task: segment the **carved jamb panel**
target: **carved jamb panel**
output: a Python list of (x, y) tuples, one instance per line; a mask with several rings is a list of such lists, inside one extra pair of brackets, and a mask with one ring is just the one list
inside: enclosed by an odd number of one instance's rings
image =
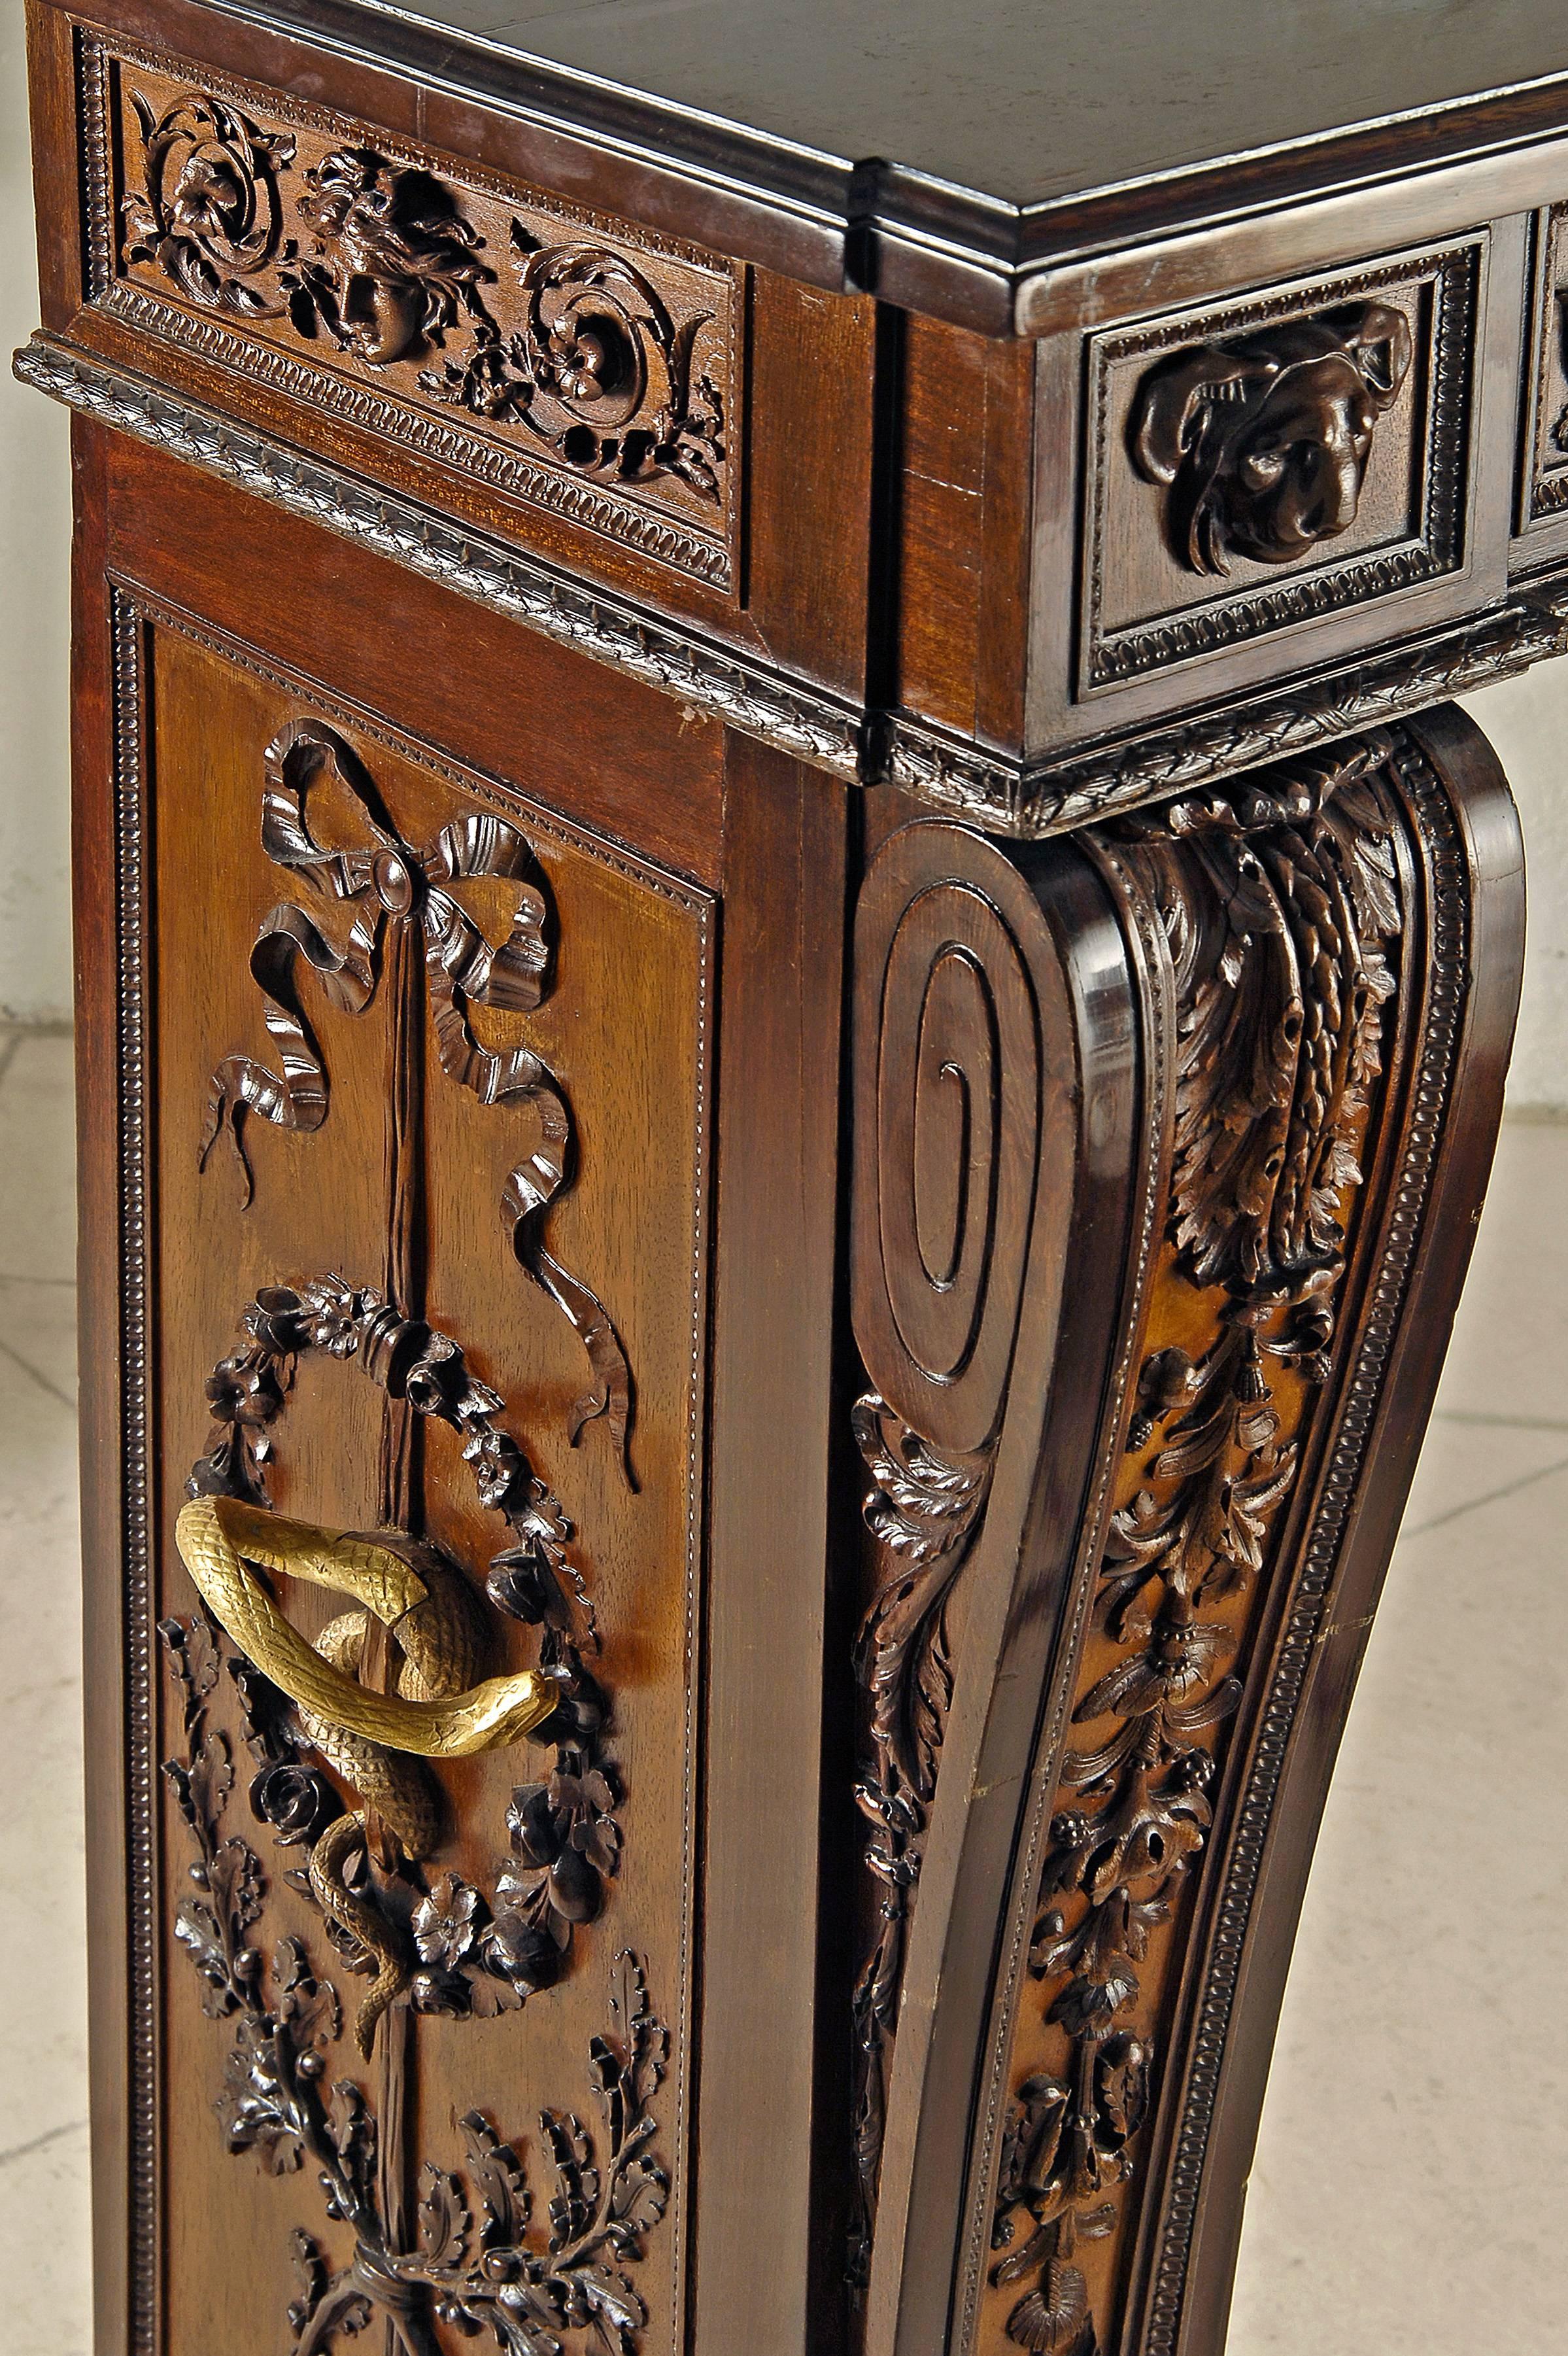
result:
[[(1169, 2356), (1242, 1933), (1285, 1744), (1365, 1443), (1390, 1332), (1409, 1276), (1413, 1221), (1377, 1282), (1389, 1298), (1383, 1331), (1339, 1329), (1365, 1180), (1385, 1162), (1381, 1124), (1404, 1074), (1404, 977), (1412, 833), (1434, 872), (1435, 965), (1419, 1066), (1424, 1133), (1403, 1139), (1403, 1190), (1424, 1191), (1453, 1064), (1464, 932), (1451, 815), (1411, 740), (1383, 735), (1348, 755), (1287, 766), (1120, 826), (1099, 852), (1138, 928), (1151, 912), (1168, 947), (1176, 1106), (1163, 1246), (1150, 1286), (1125, 1462), (1095, 1581), (1091, 1625), (1072, 1676), (1070, 1744), (1035, 1804), (1043, 1838), (1027, 1977), (1008, 1992), (1008, 2105), (975, 2164), (992, 2198), (966, 2261), (959, 2344), (991, 2352), (1017, 2346), (1088, 2356), (1131, 2342), (1125, 2306), (1136, 2249), (1159, 2225), (1142, 2345)], [(1283, 1543), (1328, 1423), (1339, 1476), (1313, 1531)], [(1227, 1924), (1186, 2005), (1184, 2043), (1171, 2051), (1194, 1921), (1217, 1910)], [(1227, 1762), (1239, 1726), (1245, 1793)]]
[(725, 591), (731, 587), (739, 526), (741, 288), (738, 266), (431, 154), (358, 123), (130, 44), (81, 34), (79, 78), (91, 301), (112, 315)]
[[(560, 1068), (579, 1067), (584, 1031), (613, 1032), (617, 994), (643, 987), (642, 968), (663, 1012), (652, 1026), (627, 1003), (635, 1036), (633, 1097), (623, 1110), (602, 1105), (598, 1087), (589, 1089), (582, 1187), (607, 1183), (599, 1144), (629, 1170), (631, 1158), (616, 1146), (617, 1130), (635, 1118), (639, 1137), (647, 1128), (636, 1093), (662, 1108), (663, 1160), (656, 1179), (646, 1176), (645, 1154), (636, 1183), (658, 1201), (657, 1232), (645, 1231), (646, 1251), (662, 1270), (656, 1296), (630, 1306), (626, 1322), (641, 1396), (639, 1495), (627, 1489), (610, 1451), (573, 1451), (565, 1420), (580, 1382), (560, 1344), (581, 1345), (552, 1315), (519, 1318), (515, 1290), (487, 1267), (482, 1282), (469, 1275), (494, 1214), (494, 1202), (475, 1202), (467, 1224), (473, 1172), (487, 1165), (499, 1179), (494, 1110), (444, 1120), (438, 1052), (432, 1046), (424, 1112), (431, 1230), (424, 1270), (426, 1315), (477, 1336), (475, 1364), (513, 1402), (535, 1397), (533, 1377), (518, 1376), (516, 1351), (546, 1368), (538, 1406), (526, 1407), (527, 1452), (583, 1536), (573, 1547), (608, 1634), (607, 1617), (637, 1625), (638, 1688), (624, 1706), (613, 1695), (609, 1749), (622, 1779), (603, 1789), (625, 1834), (630, 1874), (601, 1887), (602, 1928), (565, 1884), (570, 1944), (543, 2008), (518, 2017), (499, 1984), (469, 2003), (448, 1968), (457, 1955), (457, 1979), (479, 1985), (467, 1968), (485, 1933), (485, 1912), (500, 1919), (489, 1884), (507, 1839), (506, 1791), (481, 1788), (468, 1762), (441, 1780), (451, 1787), (450, 1831), (425, 1869), (426, 1893), (411, 1922), (435, 2011), (421, 2013), (415, 2031), (421, 2045), (420, 2071), (403, 2079), (397, 2101), (381, 2093), (384, 2194), (408, 2158), (427, 2149), (439, 2158), (443, 2096), (461, 2112), (482, 2106), (497, 2068), (517, 2069), (493, 2043), (496, 2036), (527, 2035), (542, 2091), (602, 2027), (596, 1992), (613, 1953), (630, 1942), (645, 1953), (677, 2041), (669, 2082), (658, 2105), (660, 2169), (666, 2171), (677, 2238), (658, 2234), (635, 2294), (661, 2332), (678, 2332), (684, 2217), (689, 2172), (688, 2050), (691, 1986), (711, 905), (704, 894), (525, 803), (187, 619), (141, 609), (117, 593), (115, 605), (118, 740), (121, 747), (122, 1066), (126, 1182), (123, 1337), (128, 1461), (126, 1474), (128, 1638), (134, 1696), (130, 1759), (132, 1918), (141, 1943), (133, 1961), (133, 2085), (135, 2091), (135, 2264), (133, 2273), (138, 2349), (186, 2345), (203, 2328), (177, 2283), (165, 2282), (160, 2317), (155, 2252), (166, 2244), (172, 2220), (224, 2198), (211, 2180), (210, 2095), (222, 2075), (210, 2031), (194, 2007), (185, 2019), (188, 1965), (161, 1920), (166, 1912), (156, 1857), (155, 1759), (174, 1747), (147, 1686), (153, 1618), (173, 1579), (183, 1609), (187, 1589), (170, 1551), (159, 1574), (151, 1540), (177, 1503), (178, 1467), (172, 1462), (211, 1448), (199, 1433), (200, 1360), (218, 1295), (236, 1270), (310, 1266), (313, 1235), (335, 1250), (343, 1199), (364, 1183), (352, 1175), (354, 1127), (370, 1114), (377, 1145), (366, 1200), (386, 1202), (389, 1169), (379, 1162), (383, 1120), (389, 1141), (395, 1125), (381, 1054), (391, 1025), (372, 1013), (350, 1032), (325, 1020), (343, 1130), (336, 1159), (316, 1182), (287, 1170), (287, 1135), (255, 1140), (259, 1200), (242, 1212), (234, 1189), (208, 1187), (194, 1169), (200, 1124), (200, 1065), (210, 1061), (213, 1034), (181, 1017), (187, 990), (160, 996), (146, 965), (147, 895), (156, 854), (166, 916), (171, 897), (185, 897), (190, 913), (189, 937), (173, 942), (161, 923), (157, 948), (198, 991), (202, 972), (227, 969), (227, 958), (201, 945), (223, 931), (218, 912), (230, 895), (200, 873), (191, 838), (214, 826), (219, 778), (202, 755), (202, 767), (188, 765), (205, 743), (203, 712), (219, 705), (236, 720), (235, 690), (257, 704), (251, 734), (256, 753), (280, 711), (310, 710), (376, 764), (389, 799), (422, 841), (432, 809), (457, 797), (524, 827), (554, 890), (565, 944), (593, 935), (596, 917), (612, 916), (617, 933), (594, 971), (563, 946), (560, 987), (568, 1001), (559, 1011), (578, 1045), (559, 1056)], [(345, 1378), (301, 1367), (298, 1432), (266, 1475), (282, 1509), (366, 1525), (378, 1519), (370, 1494), (351, 1497), (332, 1485), (350, 1476), (349, 1486), (388, 1477), (366, 1418), (335, 1390), (329, 1402), (318, 1386)], [(474, 1560), (481, 1498), (463, 1501), (493, 1451), (429, 1418), (430, 1447), (423, 1465), (428, 1536), (459, 1561)], [(536, 1835), (558, 1848), (560, 1805), (572, 1799), (552, 1769), (539, 1779), (543, 1802), (522, 1809), (503, 1874), (520, 1894), (552, 1874)], [(257, 1805), (286, 1850), (310, 1797), (311, 1761), (289, 1748), (259, 1762)], [(304, 2222), (290, 2179), (268, 2179), (232, 2196), (256, 2209), (258, 2233), (287, 2260), (288, 2234)], [(281, 1869), (268, 1911), (276, 1938), (320, 1945), (323, 1918)], [(275, 1724), (250, 1714), (254, 1693), (223, 1690), (208, 1708), (234, 1757), (253, 1739), (275, 1746)], [(176, 1275), (172, 1290), (154, 1254), (154, 1226), (179, 1238), (179, 1262), (223, 1271), (197, 1289)], [(264, 1425), (241, 1415), (224, 1419), (231, 1383), (215, 1403), (229, 1442), (267, 1439)], [(583, 1827), (606, 1870), (610, 1815), (592, 1793)], [(251, 830), (229, 830), (262, 900), (269, 889)], [(668, 1639), (655, 1664), (644, 1612), (667, 1611)], [(417, 2230), (394, 2201), (382, 2213), (389, 2233), (400, 2241)], [(176, 1834), (165, 1830), (165, 1871), (183, 1875)], [(237, 909), (231, 924), (242, 976), (245, 919)], [(519, 1019), (501, 1012), (484, 1017), (493, 1038)], [(638, 1858), (637, 1815), (646, 1808), (650, 1841)], [(301, 1138), (300, 1148), (335, 1151), (330, 1139)], [(150, 1061), (148, 1030), (155, 1018), (158, 1063)], [(149, 1429), (156, 1412), (161, 1443), (155, 1460)], [(157, 677), (151, 718), (144, 681)], [(441, 1171), (456, 1171), (460, 1200)], [(567, 1559), (563, 1584), (581, 1584)], [(432, 802), (418, 807), (421, 778)], [(159, 1202), (155, 1223), (148, 1206), (149, 1189)]]
[(1040, 978), (1050, 938), (1040, 908), (1005, 855), (981, 838), (931, 821), (895, 833), (870, 863), (856, 917), (856, 1124), (851, 1274), (856, 1337), (872, 1387), (853, 1408), (854, 1434), (871, 1480), (863, 1512), (872, 1544), (871, 1590), (858, 1633), (854, 1666), (862, 1708), (854, 1797), (866, 1828), (863, 1855), (874, 1903), (853, 1998), (855, 2190), (847, 2271), (858, 2290), (869, 2281), (887, 2110), (910, 1931), (953, 1692), (953, 1619), (963, 1615), (962, 1574), (985, 1520), (1029, 1279), (1048, 1105), (1059, 1098), (1064, 1056), (1059, 1006), (1042, 1009)]
[(1559, 514), (1568, 503), (1568, 201), (1549, 208), (1537, 218), (1529, 391), (1523, 480), (1520, 489), (1520, 529)]
[(1083, 696), (1452, 573), (1463, 565), (1477, 298), (1487, 240), (1483, 231), (1416, 255), (1398, 256), (1217, 308), (1189, 310), (1088, 340), (1087, 471), (1077, 691)]

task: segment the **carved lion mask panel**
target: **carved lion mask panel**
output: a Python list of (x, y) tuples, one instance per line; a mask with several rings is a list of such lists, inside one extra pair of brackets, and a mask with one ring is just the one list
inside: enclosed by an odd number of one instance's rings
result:
[(1167, 518), (1172, 550), (1194, 572), (1222, 574), (1232, 552), (1269, 563), (1285, 563), (1349, 529), (1356, 519), (1377, 420), (1396, 401), (1412, 364), (1413, 340), (1407, 316), (1397, 307), (1372, 303), (1350, 305), (1248, 336), (1189, 348), (1153, 369), (1139, 387), (1130, 422), (1131, 452), (1145, 478), (1169, 489)]

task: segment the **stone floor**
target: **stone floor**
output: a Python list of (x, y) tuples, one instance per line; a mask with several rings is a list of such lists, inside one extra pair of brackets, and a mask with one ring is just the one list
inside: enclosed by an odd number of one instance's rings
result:
[[(1568, 2211), (1564, 1950), (1568, 1944), (1568, 1125), (1507, 1128), (1464, 1313), (1346, 1740), (1307, 1902), (1252, 2185), (1230, 2356), (1474, 2356), (1475, 2350), (1562, 2345), (1556, 2251)], [(6, 2356), (88, 2356), (89, 2332), (75, 1474), (69, 1044), (63, 1037), (0, 1033), (0, 1909), (12, 1929), (0, 1946), (0, 2271), (9, 2319), (0, 2332)]]

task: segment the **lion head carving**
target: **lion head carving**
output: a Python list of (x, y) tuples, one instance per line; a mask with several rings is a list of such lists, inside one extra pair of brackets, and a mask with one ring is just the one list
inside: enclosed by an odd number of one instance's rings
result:
[(1146, 479), (1168, 488), (1168, 521), (1173, 551), (1197, 573), (1223, 573), (1231, 552), (1273, 564), (1287, 562), (1347, 530), (1356, 519), (1376, 420), (1396, 401), (1411, 365), (1413, 344), (1408, 318), (1398, 307), (1367, 302), (1252, 334), (1188, 348), (1150, 372), (1139, 387), (1129, 425), (1133, 458)]

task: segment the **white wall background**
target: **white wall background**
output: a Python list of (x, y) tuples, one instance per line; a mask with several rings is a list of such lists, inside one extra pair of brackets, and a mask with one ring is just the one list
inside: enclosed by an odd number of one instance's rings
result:
[(62, 1019), (70, 1005), (68, 801), (69, 441), (65, 413), (16, 381), (9, 370), (9, 354), (37, 325), (21, 0), (0, 0), (0, 1015), (29, 1021)]
[[(0, 1013), (16, 1021), (59, 1021), (68, 1015), (70, 1001), (67, 806), (69, 467), (67, 418), (55, 405), (14, 381), (6, 365), (0, 384)], [(1509, 1086), (1509, 1108), (1518, 1113), (1568, 1112), (1568, 663), (1565, 659), (1466, 699), (1467, 708), (1493, 739), (1511, 781), (1523, 816), (1531, 879), (1531, 922), (1520, 1026)], [(5, 360), (37, 323), (26, 112), (21, 0), (0, 0), (0, 354)]]

